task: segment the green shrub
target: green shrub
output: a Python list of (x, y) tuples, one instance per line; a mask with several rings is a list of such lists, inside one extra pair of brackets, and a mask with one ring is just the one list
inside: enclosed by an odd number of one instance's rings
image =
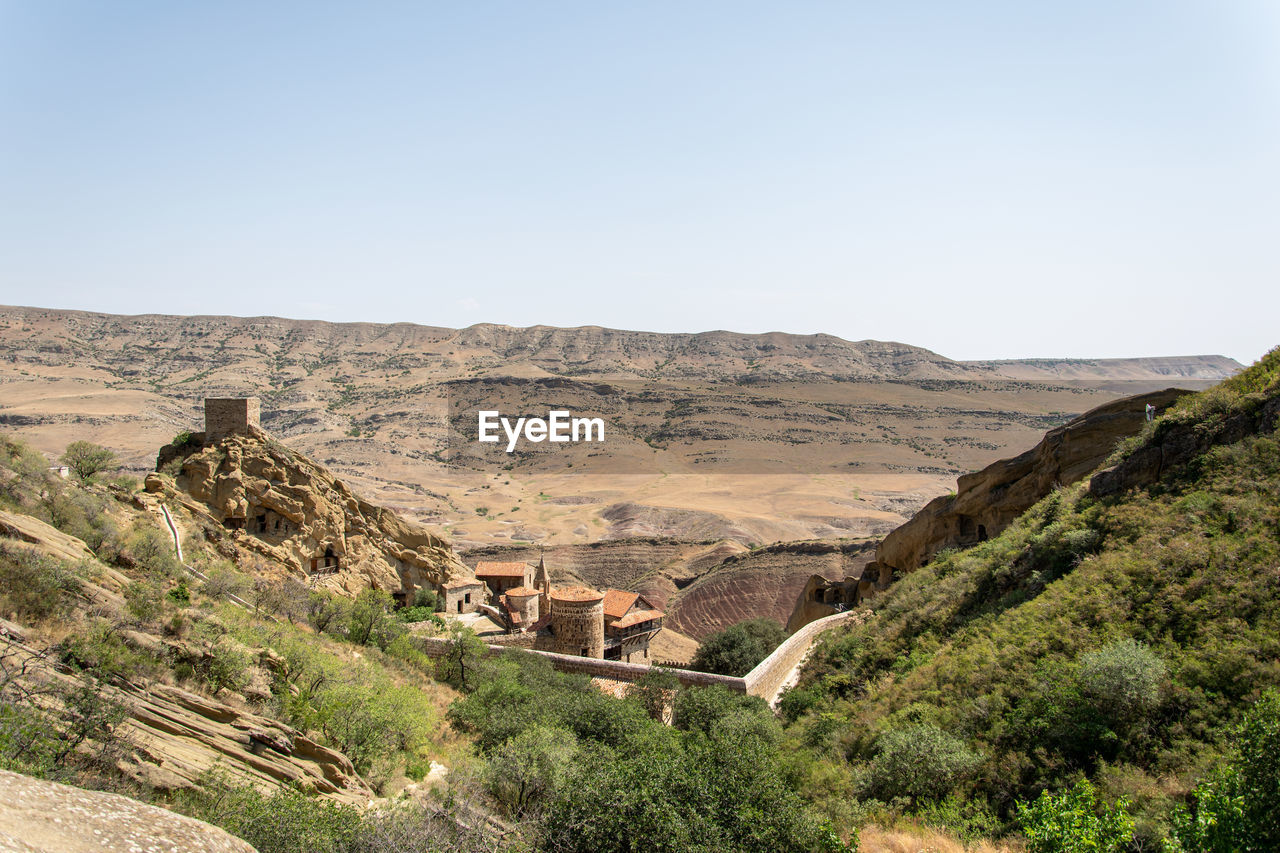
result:
[(67, 636), (57, 647), (58, 656), (62, 663), (105, 681), (117, 678), (132, 680), (155, 675), (162, 667), (161, 661), (153, 656), (136, 650), (125, 644), (115, 627), (105, 622), (98, 622), (85, 633), (74, 633)]
[(172, 539), (169, 535), (150, 525), (144, 524), (135, 528), (127, 538), (125, 545), (128, 554), (139, 567), (156, 574), (173, 575), (182, 570), (177, 560)]
[(675, 696), (673, 704), (674, 717), (673, 724), (681, 730), (709, 733), (718, 722), (734, 714), (750, 714), (772, 716), (767, 703), (759, 697), (734, 692), (718, 685), (681, 689)]
[(523, 817), (527, 812), (539, 810), (542, 804), (562, 790), (578, 750), (577, 740), (571, 732), (561, 728), (533, 725), (511, 738), (495, 752), (487, 767), (487, 778), (490, 791), (512, 816)]
[(358, 645), (374, 644), (383, 649), (405, 630), (402, 623), (394, 616), (395, 604), (391, 594), (379, 590), (367, 589), (361, 592), (351, 606), (347, 616), (346, 635), (348, 640)]
[(158, 618), (164, 610), (164, 592), (162, 584), (153, 579), (131, 582), (124, 590), (124, 596), (127, 612), (141, 624), (147, 624)]
[(73, 603), (72, 595), (80, 590), (81, 568), (25, 548), (0, 546), (0, 599), (5, 609), (14, 612), (21, 618), (36, 620), (68, 613)]
[(653, 720), (662, 721), (680, 686), (680, 682), (675, 674), (655, 666), (634, 682), (627, 686), (625, 694), (628, 699), (638, 703)]
[(248, 684), (251, 676), (250, 668), (253, 662), (248, 650), (229, 637), (219, 637), (209, 648), (197, 667), (197, 674), (215, 695), (223, 689), (236, 691)]
[(443, 609), (443, 601), (437, 594), (435, 590), (427, 587), (421, 587), (416, 590), (412, 606), (416, 608), (427, 608), (433, 611), (439, 611)]
[(908, 797), (913, 802), (941, 798), (955, 788), (981, 759), (964, 742), (930, 723), (920, 723), (885, 732), (877, 741), (877, 754), (869, 764), (866, 787), (871, 796), (887, 801), (897, 797)]
[(1128, 804), (1122, 799), (1112, 807), (1098, 804), (1092, 783), (1082, 779), (1072, 788), (1056, 796), (1045, 790), (1036, 801), (1026, 805), (1018, 804), (1016, 816), (1027, 842), (1028, 853), (1117, 853), (1126, 848), (1133, 836), (1133, 823), (1126, 810)]
[(703, 640), (689, 667), (695, 670), (733, 676), (744, 676), (770, 654), (786, 637), (786, 633), (778, 623), (768, 618), (758, 618), (740, 622), (721, 631), (710, 635)]
[(266, 795), (252, 785), (232, 786), (224, 776), (214, 775), (202, 779), (201, 789), (180, 795), (175, 805), (177, 809), (189, 815), (221, 827), (248, 842), (260, 853), (344, 853), (355, 850), (361, 827), (361, 812), (352, 806), (314, 798), (283, 788)]
[(333, 632), (345, 628), (351, 605), (350, 601), (321, 590), (313, 590), (307, 599), (307, 622), (318, 632)]
[(185, 578), (181, 578), (175, 587), (168, 592), (167, 596), (171, 601), (180, 606), (186, 606), (190, 604), (191, 598), (190, 591)]
[(1096, 651), (1086, 653), (1080, 657), (1078, 676), (1082, 692), (1096, 703), (1102, 712), (1114, 715), (1122, 720), (1131, 720), (1150, 713), (1159, 705), (1161, 686), (1167, 675), (1167, 667), (1161, 658), (1142, 643), (1128, 638), (1111, 643)]

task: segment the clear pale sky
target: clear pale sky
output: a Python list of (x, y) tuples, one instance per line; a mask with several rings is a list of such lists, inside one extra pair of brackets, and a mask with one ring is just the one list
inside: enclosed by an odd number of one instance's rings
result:
[(662, 331), (771, 330), (905, 341), (957, 358), (1226, 354), (1248, 363), (1280, 340), (1280, 7), (1274, 0), (1022, 2), (485, 2), (0, 2), (0, 303), (127, 313), (215, 313), (464, 326), (476, 323), (595, 325)]

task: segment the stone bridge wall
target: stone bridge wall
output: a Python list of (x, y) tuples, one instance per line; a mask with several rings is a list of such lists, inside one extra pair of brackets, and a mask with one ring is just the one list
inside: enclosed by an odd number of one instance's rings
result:
[(848, 620), (855, 615), (856, 611), (835, 614), (815, 620), (796, 631), (764, 660), (745, 676), (747, 694), (764, 698), (770, 705), (774, 704), (783, 688), (787, 686), (796, 670), (804, 660), (818, 635)]

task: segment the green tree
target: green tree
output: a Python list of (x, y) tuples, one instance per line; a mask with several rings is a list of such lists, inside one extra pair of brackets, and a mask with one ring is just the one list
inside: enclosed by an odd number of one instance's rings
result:
[(577, 741), (571, 732), (561, 728), (533, 725), (509, 740), (493, 754), (487, 769), (490, 790), (513, 816), (520, 817), (533, 810), (562, 789), (577, 750)]
[(643, 707), (651, 719), (661, 722), (666, 715), (666, 709), (680, 689), (680, 682), (674, 673), (655, 667), (626, 688), (626, 697), (637, 702)]
[(116, 464), (115, 454), (111, 450), (90, 442), (81, 440), (69, 443), (59, 461), (68, 466), (81, 480), (87, 481), (96, 474)]
[(1028, 805), (1018, 804), (1015, 808), (1016, 817), (1026, 838), (1028, 853), (1118, 853), (1128, 845), (1133, 836), (1133, 823), (1127, 812), (1127, 803), (1123, 798), (1110, 808), (1097, 802), (1095, 789), (1086, 778), (1058, 796), (1044, 790), (1038, 799)]
[(1263, 695), (1246, 716), (1237, 734), (1237, 754), (1194, 789), (1191, 809), (1179, 809), (1174, 816), (1175, 839), (1182, 849), (1194, 853), (1257, 853), (1280, 850), (1280, 692), (1273, 689)]
[(404, 630), (399, 622), (394, 616), (394, 599), (387, 593), (379, 590), (367, 589), (359, 594), (352, 605), (347, 618), (347, 638), (352, 642), (362, 646), (371, 643), (383, 648), (400, 633)]
[(465, 690), (474, 690), (476, 686), (476, 677), (488, 653), (488, 647), (468, 628), (463, 627), (455, 630), (447, 652), (436, 661), (436, 674), (438, 679), (458, 689)]
[(1159, 705), (1162, 684), (1167, 674), (1167, 665), (1143, 643), (1127, 638), (1081, 655), (1078, 676), (1082, 693), (1093, 701), (1103, 713), (1110, 714), (1124, 721), (1130, 721), (1150, 713)]
[(675, 697), (673, 724), (679, 729), (687, 731), (700, 731), (708, 734), (717, 722), (734, 714), (753, 714), (773, 717), (767, 704), (762, 698), (733, 692), (719, 685), (682, 689)]
[(786, 637), (786, 633), (778, 623), (769, 618), (759, 618), (740, 622), (705, 638), (696, 653), (690, 667), (696, 670), (733, 676), (744, 676), (771, 653)]

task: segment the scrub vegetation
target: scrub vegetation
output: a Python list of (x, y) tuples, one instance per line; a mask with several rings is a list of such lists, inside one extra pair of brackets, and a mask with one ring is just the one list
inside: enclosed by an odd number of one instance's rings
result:
[[(1049, 851), (1255, 851), (1280, 849), (1280, 446), (1273, 429), (1238, 431), (1241, 416), (1255, 424), (1280, 395), (1280, 350), (1243, 374), (1181, 403), (1108, 460), (1114, 466), (1166, 440), (1194, 439), (1203, 451), (1146, 485), (1098, 499), (1085, 481), (1049, 495), (998, 536), (968, 549), (943, 554), (872, 601), (870, 617), (826, 636), (776, 713), (759, 700), (715, 688), (684, 688), (660, 669), (613, 697), (583, 677), (556, 672), (543, 660), (488, 655), (475, 635), (455, 630), (444, 655), (430, 657), (410, 622), (441, 632), (431, 596), (399, 609), (385, 592), (338, 599), (224, 559), (192, 542), (185, 549), (209, 582), (188, 578), (152, 518), (131, 508), (131, 483), (56, 477), (42, 458), (17, 441), (0, 438), (0, 506), (44, 521), (87, 542), (93, 556), (70, 562), (18, 545), (0, 547), (0, 615), (17, 622), (65, 678), (43, 683), (23, 675), (18, 640), (0, 637), (0, 768), (127, 792), (221, 825), (267, 853), (302, 851), (836, 851), (920, 848)], [(105, 686), (168, 683), (215, 699), (240, 702), (347, 756), (385, 804), (363, 810), (288, 788), (261, 790), (214, 770), (195, 789), (169, 796), (147, 789), (118, 769), (137, 747), (127, 736), (128, 707)], [(746, 623), (707, 639), (698, 665), (740, 676), (782, 639), (776, 625)], [(396, 797), (407, 784), (426, 779), (435, 761), (448, 767), (447, 794)], [(114, 605), (91, 594), (110, 580), (120, 592)]]

